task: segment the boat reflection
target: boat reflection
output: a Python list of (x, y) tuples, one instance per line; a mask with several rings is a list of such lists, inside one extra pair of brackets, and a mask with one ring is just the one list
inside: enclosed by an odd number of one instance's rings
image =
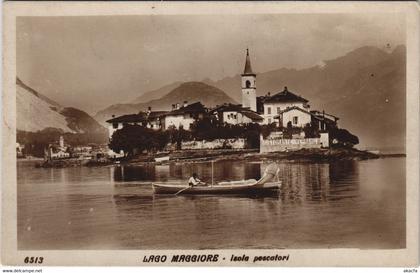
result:
[[(337, 161), (339, 162), (314, 164), (290, 163), (278, 162), (279, 174), (282, 184), (280, 193), (273, 192), (270, 197), (278, 198), (284, 203), (290, 203), (301, 204), (305, 202), (327, 202), (357, 196), (358, 186), (355, 181), (359, 181), (358, 172), (358, 164), (353, 161)], [(259, 179), (267, 166), (270, 162), (245, 162), (220, 161), (212, 163), (210, 162), (190, 163), (171, 163), (167, 165), (161, 165), (147, 164), (136, 166), (124, 166), (112, 167), (110, 173), (112, 181), (118, 182), (131, 188), (130, 193), (135, 193), (140, 185), (146, 186), (141, 189), (141, 194), (148, 192), (151, 196), (151, 183), (155, 182), (172, 183), (176, 182), (187, 185), (187, 182), (192, 173), (197, 173), (201, 180), (210, 183), (217, 183), (223, 181), (235, 181), (247, 179)], [(251, 194), (242, 194), (239, 196), (250, 198), (256, 198), (267, 197), (266, 195), (262, 196)]]

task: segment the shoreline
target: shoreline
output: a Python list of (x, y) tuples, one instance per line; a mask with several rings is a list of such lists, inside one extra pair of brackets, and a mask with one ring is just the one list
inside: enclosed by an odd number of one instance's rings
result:
[(166, 165), (174, 162), (179, 163), (203, 163), (207, 162), (228, 160), (243, 161), (280, 161), (289, 162), (312, 163), (324, 163), (347, 160), (355, 160), (357, 161), (383, 158), (398, 157), (405, 157), (406, 155), (401, 153), (389, 154), (380, 154), (363, 151), (352, 148), (333, 148), (329, 149), (303, 149), (291, 151), (266, 153), (259, 153), (257, 149), (241, 150), (234, 150), (230, 149), (222, 150), (190, 150), (174, 151), (167, 154), (171, 159), (160, 162), (156, 162), (155, 157), (160, 155), (142, 155), (135, 158), (127, 159), (123, 159), (118, 162), (112, 161), (101, 162), (76, 160), (68, 159), (49, 162), (40, 162), (40, 160), (24, 160), (20, 159), (17, 161), (29, 161), (38, 162), (34, 167), (43, 168), (61, 168), (82, 166), (91, 167), (114, 166), (123, 165), (123, 166), (151, 164), (156, 165)]

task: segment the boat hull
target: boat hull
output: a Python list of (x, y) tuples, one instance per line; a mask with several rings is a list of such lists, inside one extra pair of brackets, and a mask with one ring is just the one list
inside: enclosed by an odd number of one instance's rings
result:
[(188, 187), (185, 185), (179, 185), (171, 184), (173, 185), (153, 183), (153, 187), (154, 194), (175, 194), (179, 192), (179, 194), (209, 194), (207, 195), (216, 194), (254, 194), (271, 193), (279, 191), (281, 183), (275, 182), (257, 185), (246, 185), (248, 184), (240, 185), (224, 185), (204, 186), (200, 186)]

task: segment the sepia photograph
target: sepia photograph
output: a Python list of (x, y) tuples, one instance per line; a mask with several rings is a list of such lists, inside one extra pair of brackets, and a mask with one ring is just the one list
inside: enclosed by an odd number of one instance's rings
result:
[[(9, 53), (15, 63), (13, 71), (4, 63), (9, 84), (3, 104), (15, 124), (2, 132), (11, 136), (14, 153), (6, 163), (3, 155), (3, 169), (14, 170), (14, 182), (2, 180), (16, 192), (9, 204), (15, 208), (14, 223), (10, 230), (15, 241), (16, 253), (26, 253), (13, 260), (22, 265), (63, 264), (48, 258), (49, 251), (147, 251), (126, 262), (132, 265), (252, 265), (287, 266), (302, 251), (393, 251), (400, 254), (409, 249), (408, 219), (413, 212), (406, 205), (418, 202), (418, 185), (409, 189), (408, 179), (419, 172), (409, 172), (408, 141), (407, 128), (411, 114), (418, 132), (418, 112), (409, 112), (418, 105), (418, 89), (412, 93), (416, 101), (408, 99), (409, 23), (407, 12), (345, 12), (270, 12), (269, 5), (238, 4), (243, 10), (215, 4), (215, 12), (173, 12), (153, 3), (139, 4), (146, 12), (92, 14), (73, 12), (69, 14), (44, 10), (31, 14), (27, 8), (13, 16), (10, 40), (15, 43)], [(109, 260), (102, 259), (100, 265), (111, 265), (118, 254), (113, 252)], [(409, 200), (410, 189), (417, 190)], [(418, 233), (411, 242), (418, 244)], [(99, 264), (83, 260), (81, 264)], [(408, 264), (419, 263), (417, 257)]]

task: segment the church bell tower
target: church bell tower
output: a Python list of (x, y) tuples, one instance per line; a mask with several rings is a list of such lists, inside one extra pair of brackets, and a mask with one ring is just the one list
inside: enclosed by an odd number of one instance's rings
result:
[(245, 67), (244, 72), (241, 76), (242, 99), (242, 106), (245, 107), (249, 107), (252, 111), (256, 111), (257, 110), (256, 103), (256, 74), (252, 71), (250, 59), (249, 55), (249, 51), (247, 48)]

